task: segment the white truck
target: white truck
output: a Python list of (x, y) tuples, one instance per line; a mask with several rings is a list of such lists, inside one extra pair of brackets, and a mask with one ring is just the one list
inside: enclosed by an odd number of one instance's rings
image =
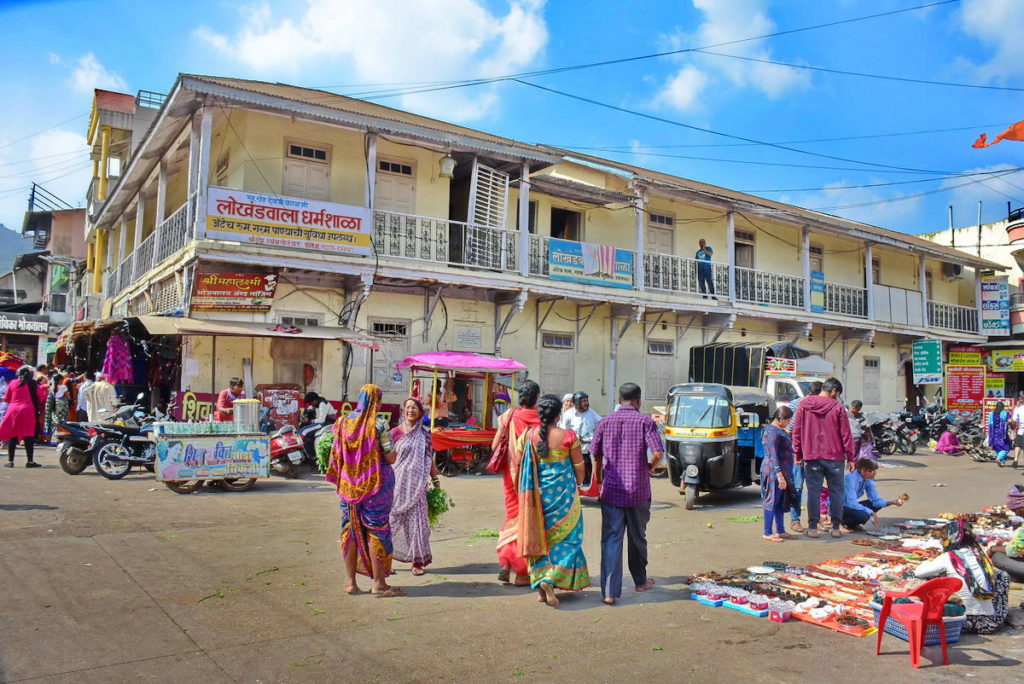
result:
[(799, 399), (808, 394), (810, 385), (814, 381), (822, 381), (833, 373), (834, 365), (819, 355), (813, 354), (786, 342), (770, 343), (717, 343), (695, 346), (690, 348), (690, 381), (763, 388), (779, 405)]

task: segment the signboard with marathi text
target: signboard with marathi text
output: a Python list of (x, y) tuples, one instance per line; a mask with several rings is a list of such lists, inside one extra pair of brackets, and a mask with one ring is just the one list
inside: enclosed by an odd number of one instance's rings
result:
[(1011, 335), (1009, 290), (1007, 276), (983, 276), (980, 283), (982, 328), (981, 333), (990, 336), (1007, 336)]
[(989, 372), (986, 376), (985, 383), (985, 393), (986, 399), (993, 398), (1005, 398), (1005, 388), (1006, 380), (1005, 375), (996, 373)]
[(912, 355), (913, 381), (914, 385), (927, 384), (942, 384), (942, 344), (940, 340), (929, 339), (927, 340), (917, 340), (912, 343)]
[(990, 354), (991, 358), (991, 364), (992, 369), (998, 372), (1019, 372), (1024, 371), (1024, 349), (993, 349)]
[(813, 313), (824, 313), (826, 302), (826, 290), (824, 274), (822, 271), (811, 271), (810, 276), (810, 311)]
[(299, 198), (262, 194), (210, 186), (207, 206), (206, 236), (211, 238), (256, 244), (323, 252), (369, 255), (371, 251), (372, 214), (369, 208)]
[(270, 311), (278, 281), (278, 274), (246, 273), (209, 273), (199, 272), (195, 279), (195, 285), (191, 301), (192, 311), (230, 311), (264, 313)]
[(978, 365), (967, 365), (961, 366), (945, 365), (945, 398), (947, 411), (975, 411), (981, 409), (985, 396), (985, 367)]
[(157, 439), (156, 477), (157, 481), (176, 480), (269, 477), (269, 439), (263, 436), (205, 435), (165, 435)]
[[(172, 406), (172, 414), (177, 421), (196, 422), (208, 420), (213, 411), (216, 400), (216, 395), (211, 393), (186, 391), (181, 396), (180, 406)], [(382, 404), (378, 412), (386, 419), (391, 427), (396, 427), (402, 410), (399, 404)], [(351, 402), (329, 401), (339, 416), (346, 415), (355, 409), (357, 403)], [(295, 416), (299, 415), (296, 408)]]
[(978, 365), (982, 364), (982, 357), (983, 351), (980, 347), (968, 346), (961, 346), (957, 345), (948, 347), (948, 354), (947, 363), (950, 365)]
[(605, 245), (578, 242), (551, 238), (549, 242), (548, 255), (548, 265), (550, 279), (630, 289), (633, 287), (633, 253)]

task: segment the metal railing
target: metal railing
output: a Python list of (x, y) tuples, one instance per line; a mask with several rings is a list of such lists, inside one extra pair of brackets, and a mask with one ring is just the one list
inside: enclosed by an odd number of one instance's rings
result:
[(978, 312), (976, 308), (950, 304), (933, 301), (928, 301), (928, 322), (933, 327), (943, 328), (957, 331), (978, 333)]
[(374, 212), (373, 238), (378, 257), (398, 258), (477, 267), (503, 271), (516, 271), (518, 259), (518, 232), (445, 219), (428, 217), (379, 210)]
[(193, 233), (189, 224), (190, 210), (194, 200), (190, 200), (165, 219), (139, 246), (135, 251), (125, 257), (117, 267), (111, 270), (106, 279), (107, 295), (113, 296), (125, 290), (147, 273), (186, 245), (192, 238)]
[(1015, 293), (1010, 295), (1010, 304), (1011, 308), (1017, 308), (1024, 307), (1024, 293)]
[(867, 292), (866, 288), (840, 284), (826, 281), (825, 286), (825, 308), (827, 312), (863, 318), (867, 318)]
[(770, 304), (798, 308), (804, 308), (804, 281), (802, 277), (761, 271), (740, 267), (735, 267), (736, 299), (745, 302), (764, 304)]
[(644, 255), (644, 283), (646, 288), (665, 291), (695, 294), (709, 294), (728, 297), (729, 287), (728, 266), (724, 264), (699, 261), (691, 258), (647, 252)]
[(157, 240), (157, 232), (155, 231), (143, 240), (133, 254), (134, 260), (133, 280), (138, 280), (155, 265), (154, 261), (154, 257)]
[(1008, 212), (1008, 223), (1012, 223), (1018, 221), (1024, 220), (1024, 207), (1019, 207)]
[(189, 223), (190, 216), (192, 215), (191, 206), (194, 202), (194, 197), (179, 208), (160, 224), (154, 232), (156, 239), (154, 250), (154, 260), (150, 268), (162, 262), (187, 244), (192, 239), (193, 231)]

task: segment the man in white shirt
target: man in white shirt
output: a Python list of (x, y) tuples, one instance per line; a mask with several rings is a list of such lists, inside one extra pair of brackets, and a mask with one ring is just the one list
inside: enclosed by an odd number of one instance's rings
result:
[(1016, 435), (1014, 441), (1014, 460), (1013, 467), (1017, 468), (1019, 464), (1022, 453), (1024, 453), (1024, 402), (1018, 397), (1017, 405), (1013, 411), (1012, 418), (1016, 428)]
[(89, 420), (88, 409), (88, 403), (86, 395), (86, 390), (95, 382), (95, 374), (91, 371), (87, 371), (84, 375), (84, 380), (79, 387), (77, 399), (75, 420), (81, 422), (85, 422)]
[(592, 461), (590, 455), (590, 444), (593, 439), (597, 424), (601, 417), (597, 412), (590, 408), (589, 397), (586, 392), (581, 391), (573, 394), (573, 408), (563, 413), (558, 426), (563, 429), (571, 429), (577, 436), (580, 441), (586, 465), (584, 482), (589, 482), (592, 470)]
[(114, 386), (107, 381), (106, 376), (102, 373), (95, 373), (96, 381), (83, 392), (86, 397), (90, 422), (104, 422), (110, 419), (116, 411), (118, 400)]

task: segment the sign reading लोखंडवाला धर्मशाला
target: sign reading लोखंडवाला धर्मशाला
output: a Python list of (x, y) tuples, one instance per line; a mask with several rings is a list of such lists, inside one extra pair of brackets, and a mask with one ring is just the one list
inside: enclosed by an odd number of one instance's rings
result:
[(210, 186), (208, 193), (206, 233), (209, 238), (297, 249), (368, 256), (371, 252), (372, 213), (368, 208), (314, 200), (256, 193)]

